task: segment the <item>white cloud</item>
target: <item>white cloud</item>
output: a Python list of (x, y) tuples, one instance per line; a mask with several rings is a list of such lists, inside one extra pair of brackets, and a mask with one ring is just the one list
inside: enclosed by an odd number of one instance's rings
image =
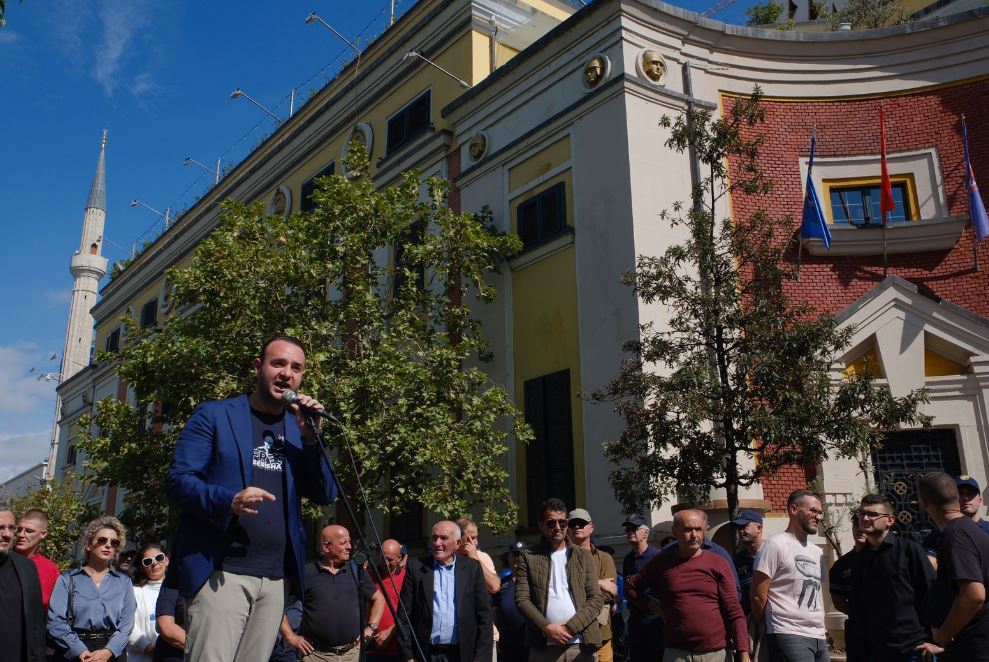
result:
[[(13, 345), (0, 346), (0, 414), (40, 415), (44, 408), (54, 407), (55, 381), (39, 381), (38, 376), (44, 373), (57, 373), (59, 369), (58, 362), (49, 360), (49, 355), (39, 349), (35, 344), (27, 342), (19, 342)], [(9, 429), (10, 418), (2, 424)], [(47, 418), (53, 416), (53, 411), (47, 411)], [(31, 372), (31, 368), (36, 368), (35, 372)]]
[(67, 56), (68, 60), (74, 64), (80, 64), (85, 55), (83, 36), (92, 20), (92, 12), (90, 8), (78, 0), (53, 0), (49, 10), (53, 18), (49, 23), (52, 30), (55, 45)]
[(112, 96), (122, 76), (121, 70), (128, 59), (133, 59), (139, 49), (134, 39), (143, 28), (147, 27), (151, 21), (150, 4), (141, 0), (105, 0), (100, 3), (97, 13), (100, 23), (101, 36), (95, 52), (93, 75), (103, 88), (107, 96)]
[(93, 77), (110, 98), (121, 84), (135, 77), (126, 70), (130, 64), (146, 66), (154, 36), (151, 31), (153, 6), (149, 0), (51, 0), (52, 27), (55, 46), (66, 58), (72, 67)]
[(0, 46), (4, 45), (13, 44), (20, 42), (22, 38), (20, 34), (3, 28), (0, 32)]
[(47, 459), (51, 438), (51, 430), (41, 430), (41, 431), (21, 433), (0, 433), (0, 482), (5, 481), (33, 466)]
[(62, 306), (70, 302), (72, 292), (70, 288), (64, 288), (60, 289), (52, 289), (45, 291), (42, 295), (45, 301), (54, 306)]
[(144, 72), (134, 77), (131, 84), (130, 91), (133, 96), (139, 99), (145, 95), (155, 93), (161, 89), (160, 86), (150, 73)]

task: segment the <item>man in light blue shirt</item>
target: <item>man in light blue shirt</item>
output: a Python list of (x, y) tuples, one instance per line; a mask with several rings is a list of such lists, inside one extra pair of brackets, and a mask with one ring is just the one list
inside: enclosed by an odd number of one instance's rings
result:
[(433, 622), (430, 639), (430, 643), (434, 645), (450, 645), (457, 642), (456, 604), (455, 593), (455, 570), (457, 555), (453, 554), (445, 563), (438, 558), (434, 558), (434, 569)]
[(468, 556), (457, 556), (456, 552), (461, 538), (460, 528), (452, 521), (442, 521), (433, 526), (431, 538), (431, 555), (410, 560), (400, 597), (409, 618), (399, 617), (398, 646), (401, 660), (421, 662), (491, 662), (493, 638), (491, 601), (486, 588), (483, 569), (479, 562)]

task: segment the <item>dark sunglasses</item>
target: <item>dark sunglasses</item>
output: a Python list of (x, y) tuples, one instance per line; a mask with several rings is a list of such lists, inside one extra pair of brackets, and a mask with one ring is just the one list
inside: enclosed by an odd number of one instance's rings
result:
[(567, 528), (568, 524), (568, 520), (564, 519), (557, 520), (553, 519), (545, 520), (545, 525), (548, 529), (563, 528)]
[(105, 536), (99, 536), (95, 542), (97, 547), (102, 547), (108, 544), (114, 549), (118, 549), (120, 546), (120, 540), (113, 538), (109, 538)]
[(569, 521), (569, 526), (576, 529), (583, 528), (589, 525), (590, 522), (580, 519), (573, 519)]
[(164, 553), (159, 552), (153, 557), (148, 557), (142, 558), (141, 562), (144, 567), (149, 568), (156, 564), (161, 564), (165, 559)]

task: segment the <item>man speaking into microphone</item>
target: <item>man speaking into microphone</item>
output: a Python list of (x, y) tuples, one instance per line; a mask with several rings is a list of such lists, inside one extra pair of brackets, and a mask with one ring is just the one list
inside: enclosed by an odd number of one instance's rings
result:
[(303, 495), (321, 505), (329, 504), (337, 495), (334, 479), (317, 443), (315, 430), (307, 423), (304, 410), (320, 414), (323, 406), (307, 395), (295, 395), (305, 373), (305, 351), (299, 339), (281, 335), (266, 342), (254, 363), (256, 383), (253, 393), (229, 399), (202, 403), (191, 416), (180, 435), (166, 483), (167, 496), (182, 511), (165, 585), (177, 588), (187, 602), (185, 659), (200, 662), (267, 662), (281, 624), (287, 587), (296, 595), (303, 595), (303, 562), (305, 542), (300, 499)]

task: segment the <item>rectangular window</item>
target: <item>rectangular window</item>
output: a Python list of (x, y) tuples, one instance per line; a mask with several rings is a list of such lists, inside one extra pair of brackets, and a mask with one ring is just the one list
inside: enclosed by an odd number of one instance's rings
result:
[(155, 328), (157, 324), (158, 298), (155, 298), (145, 303), (141, 310), (140, 319), (140, 327), (146, 329), (151, 328)]
[[(880, 226), (882, 222), (880, 211), (880, 184), (871, 185), (841, 186), (830, 186), (829, 191), (833, 224), (850, 224), (860, 227)], [(909, 197), (906, 182), (897, 182), (892, 184), (892, 190), (895, 207), (888, 217), (889, 222), (902, 222), (913, 218), (908, 205)]]
[(530, 248), (564, 232), (567, 226), (566, 213), (566, 190), (564, 181), (553, 186), (539, 193), (519, 204), (516, 211), (517, 219), (517, 232), (523, 242), (525, 248)]
[(318, 178), (332, 176), (335, 172), (335, 161), (331, 163), (302, 184), (300, 193), (301, 193), (300, 212), (307, 212), (313, 209), (315, 205), (312, 196), (316, 188), (316, 181)]
[(402, 109), (387, 121), (386, 155), (390, 153), (408, 142), (427, 129), (430, 125), (430, 90), (426, 92)]
[(120, 347), (121, 328), (119, 326), (107, 335), (105, 349), (108, 352), (115, 353), (119, 351)]
[(540, 505), (547, 497), (561, 498), (568, 506), (575, 503), (575, 481), (571, 408), (571, 390), (569, 370), (564, 370), (524, 382), (524, 396), (525, 418), (534, 431), (534, 439), (526, 447), (526, 474), (528, 517), (529, 525), (534, 527), (541, 516)]
[(77, 459), (77, 451), (76, 446), (73, 444), (68, 446), (66, 459), (66, 463), (67, 467), (74, 469), (76, 465)]

